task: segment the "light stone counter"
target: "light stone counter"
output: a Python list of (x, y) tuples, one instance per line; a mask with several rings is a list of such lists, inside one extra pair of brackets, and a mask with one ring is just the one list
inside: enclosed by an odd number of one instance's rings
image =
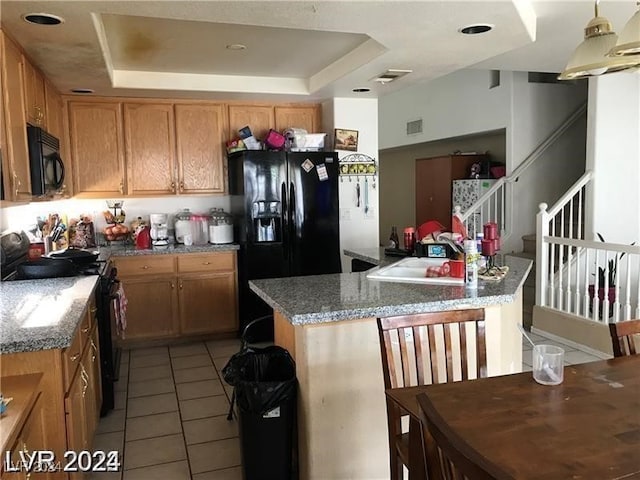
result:
[(501, 282), (491, 283), (480, 280), (477, 291), (469, 291), (464, 287), (427, 285), (374, 281), (366, 279), (366, 272), (345, 274), (258, 280), (250, 281), (251, 289), (274, 308), (275, 342), (290, 351), (296, 361), (296, 372), (299, 384), (298, 413), (300, 480), (384, 480), (390, 479), (386, 411), (379, 340), (376, 317), (476, 308), (484, 308), (487, 351), (487, 371), (490, 376), (520, 372), (522, 363), (522, 340), (517, 325), (522, 323), (522, 286), (532, 266), (531, 261), (510, 256), (505, 262), (510, 268), (508, 275)]
[(13, 281), (0, 283), (0, 354), (27, 352), (69, 347), (88, 303), (93, 294), (99, 277), (94, 275), (36, 280)]

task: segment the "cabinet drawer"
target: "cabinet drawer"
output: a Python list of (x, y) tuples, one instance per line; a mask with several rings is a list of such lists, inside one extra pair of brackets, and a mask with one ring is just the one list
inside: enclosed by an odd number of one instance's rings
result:
[(214, 271), (233, 271), (235, 268), (235, 252), (221, 252), (223, 253), (203, 254), (190, 254), (180, 255), (177, 257), (178, 263), (178, 273), (209, 272)]
[[(82, 347), (83, 345), (81, 331), (78, 330), (70, 347), (63, 350), (64, 383), (64, 387), (65, 393), (69, 389), (76, 370), (81, 361)], [(81, 323), (80, 328), (81, 329), (86, 320)]]
[(143, 256), (130, 258), (116, 258), (114, 263), (118, 270), (118, 276), (151, 275), (173, 273), (175, 270), (174, 256), (164, 255), (152, 256), (154, 255), (147, 255)]

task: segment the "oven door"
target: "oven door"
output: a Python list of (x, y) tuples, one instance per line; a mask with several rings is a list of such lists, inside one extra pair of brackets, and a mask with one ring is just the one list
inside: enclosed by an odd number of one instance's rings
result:
[(115, 331), (114, 328), (114, 297), (119, 285), (119, 281), (117, 278), (117, 270), (109, 265), (106, 269), (100, 280), (100, 286), (96, 291), (96, 302), (100, 344), (103, 403), (101, 410), (101, 416), (107, 415), (105, 414), (114, 408), (114, 382), (118, 381), (120, 358), (120, 350), (113, 341)]

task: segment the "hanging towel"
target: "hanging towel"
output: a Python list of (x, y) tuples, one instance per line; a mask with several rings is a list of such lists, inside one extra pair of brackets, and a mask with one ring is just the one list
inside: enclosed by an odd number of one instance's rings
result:
[(125, 338), (125, 332), (127, 324), (126, 317), (126, 313), (128, 301), (127, 301), (123, 287), (121, 281), (113, 299), (116, 329), (117, 334), (123, 339)]

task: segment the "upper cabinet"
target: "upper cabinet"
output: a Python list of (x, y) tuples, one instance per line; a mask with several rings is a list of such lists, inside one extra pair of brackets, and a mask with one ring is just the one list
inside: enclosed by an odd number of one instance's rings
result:
[(26, 114), (27, 121), (31, 124), (37, 126), (47, 129), (46, 119), (45, 92), (45, 81), (42, 75), (27, 59), (23, 57), (23, 74), (25, 89), (25, 102), (24, 107)]
[(124, 118), (126, 157), (128, 194), (135, 195), (162, 195), (176, 193), (177, 187), (175, 152), (175, 132), (173, 108), (172, 104), (150, 104), (124, 104)]
[(304, 129), (309, 133), (315, 133), (320, 131), (320, 106), (312, 105), (314, 106), (295, 106), (285, 107), (275, 106), (275, 129), (280, 132), (290, 128), (300, 128)]
[(179, 193), (224, 193), (226, 173), (224, 166), (226, 157), (224, 148), (226, 125), (223, 105), (209, 104), (205, 105), (187, 104), (177, 104), (175, 109), (178, 168), (178, 187)]
[(25, 109), (24, 111), (25, 100), (23, 78), (23, 67), (24, 59), (18, 47), (8, 38), (4, 35), (0, 35), (2, 43), (2, 70), (1, 75), (4, 130), (2, 137), (2, 161), (4, 188), (4, 199), (12, 201), (31, 200), (31, 186), (29, 162), (27, 143)]
[(275, 121), (274, 106), (245, 105), (229, 105), (228, 109), (229, 113), (229, 131), (228, 140), (239, 137), (238, 131), (245, 126), (249, 126), (255, 138), (260, 140), (264, 139), (269, 130), (275, 127)]
[(71, 160), (74, 176), (74, 191), (76, 195), (102, 198), (122, 195), (126, 192), (124, 160), (124, 146), (122, 128), (122, 116), (120, 103), (69, 101), (68, 106), (70, 136)]

